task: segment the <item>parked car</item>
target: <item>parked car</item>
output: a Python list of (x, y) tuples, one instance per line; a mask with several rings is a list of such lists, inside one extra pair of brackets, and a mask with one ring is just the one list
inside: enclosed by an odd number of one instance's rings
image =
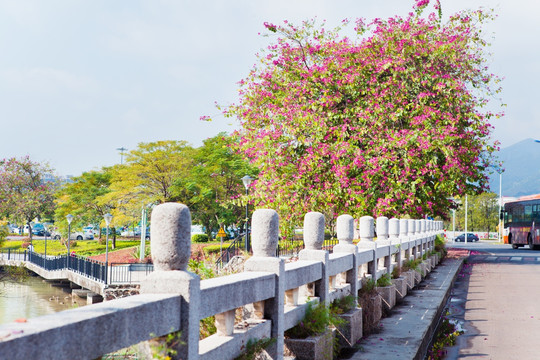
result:
[[(467, 242), (471, 242), (475, 241), (478, 242), (479, 240), (478, 236), (474, 234), (470, 233), (468, 233), (467, 236)], [(455, 239), (456, 242), (465, 242), (465, 234), (458, 235)]]
[[(70, 233), (70, 240), (92, 240), (94, 239), (94, 235), (92, 233), (76, 231)], [(62, 238), (61, 234), (57, 232), (52, 232), (54, 233), (50, 234), (52, 238), (56, 240), (60, 240)]]
[(94, 236), (99, 235), (99, 229), (96, 229), (93, 225), (89, 225), (83, 228), (83, 230), (84, 233), (92, 233)]
[(34, 229), (32, 230), (32, 234), (36, 236), (47, 236), (47, 237), (51, 236), (51, 233), (45, 229), (43, 228), (39, 228), (41, 229)]

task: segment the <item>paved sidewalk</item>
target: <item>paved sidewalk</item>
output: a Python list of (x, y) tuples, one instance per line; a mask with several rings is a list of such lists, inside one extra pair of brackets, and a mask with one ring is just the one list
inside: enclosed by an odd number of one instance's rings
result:
[(462, 265), (463, 259), (447, 258), (437, 266), (417, 288), (409, 292), (404, 301), (393, 309), (391, 316), (381, 320), (381, 333), (371, 335), (363, 339), (360, 343), (361, 349), (347, 359), (358, 360), (365, 360), (424, 359), (428, 349), (429, 344), (448, 299), (457, 274)]

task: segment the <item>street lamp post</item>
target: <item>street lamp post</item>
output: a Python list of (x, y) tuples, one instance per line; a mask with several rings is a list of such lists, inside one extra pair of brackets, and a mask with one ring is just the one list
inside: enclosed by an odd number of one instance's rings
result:
[(47, 254), (47, 227), (44, 226), (45, 243), (44, 254), (45, 260), (46, 262)]
[(68, 223), (68, 227), (67, 248), (67, 266), (69, 270), (70, 260), (70, 239), (71, 223), (74, 217), (70, 214), (69, 213), (66, 217)]
[(104, 217), (106, 224), (106, 258), (105, 277), (105, 284), (109, 283), (108, 282), (108, 253), (109, 233), (109, 226), (111, 222), (112, 218), (112, 214), (108, 213), (104, 215)]
[(464, 240), (465, 238), (465, 243), (468, 243), (467, 225), (468, 215), (468, 196), (466, 193), (465, 204), (465, 235)]
[(249, 203), (247, 198), (249, 191), (249, 187), (253, 179), (249, 175), (245, 175), (242, 179), (246, 192), (246, 212), (245, 217), (246, 215), (245, 221), (246, 219), (245, 226), (245, 232), (246, 230), (245, 237), (245, 251), (249, 253), (250, 247), (249, 240), (248, 221), (249, 223), (248, 205)]

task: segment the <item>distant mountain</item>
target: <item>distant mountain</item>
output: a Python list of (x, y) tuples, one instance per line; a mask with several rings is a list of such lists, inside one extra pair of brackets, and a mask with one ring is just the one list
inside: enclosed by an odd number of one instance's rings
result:
[[(540, 143), (536, 143), (533, 139), (525, 139), (525, 140), (500, 150), (498, 157), (503, 163), (504, 172), (502, 175), (502, 196), (512, 196), (516, 197), (520, 196), (540, 193)], [(489, 186), (492, 192), (499, 194), (499, 174), (495, 173), (490, 176)]]

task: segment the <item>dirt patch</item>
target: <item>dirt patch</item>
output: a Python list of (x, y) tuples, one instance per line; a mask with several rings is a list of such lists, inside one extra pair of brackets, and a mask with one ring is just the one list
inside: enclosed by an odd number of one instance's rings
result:
[[(134, 263), (139, 262), (137, 258), (133, 257), (138, 247), (132, 247), (114, 251), (109, 251), (108, 255), (108, 259), (109, 263)], [(93, 259), (101, 262), (105, 262), (106, 255), (104, 253), (99, 255), (89, 256), (90, 259)]]

